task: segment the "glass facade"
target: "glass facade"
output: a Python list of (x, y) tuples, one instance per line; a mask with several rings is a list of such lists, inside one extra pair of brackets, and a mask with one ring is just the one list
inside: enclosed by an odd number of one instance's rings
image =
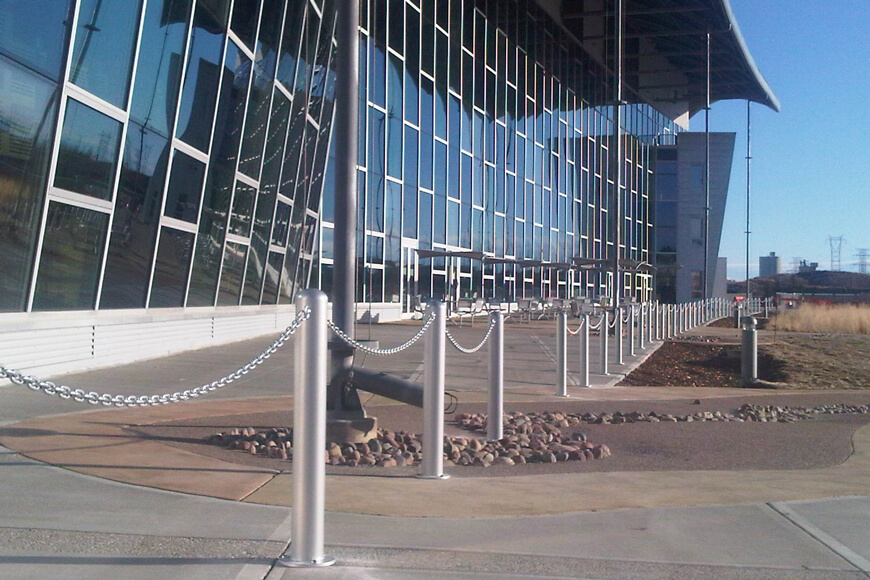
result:
[[(335, 181), (331, 173), (336, 2), (344, 0), (125, 0), (109, 4), (94, 0), (42, 0), (10, 0), (0, 3), (0, 284), (0, 311), (237, 306), (290, 303), (298, 290), (312, 284), (331, 290)], [(623, 105), (621, 189), (614, 192), (612, 78), (530, 0), (361, 0), (359, 83), (358, 301), (410, 305), (410, 295), (473, 295), (511, 300), (524, 296), (596, 296), (612, 293), (614, 281), (604, 272), (565, 269), (574, 257), (652, 261), (651, 147), (660, 135), (676, 133), (675, 124), (647, 104)], [(418, 248), (481, 252), (493, 260), (418, 258)], [(629, 296), (648, 291), (628, 274), (620, 282)], [(614, 241), (613, 208), (619, 203), (620, 240)]]

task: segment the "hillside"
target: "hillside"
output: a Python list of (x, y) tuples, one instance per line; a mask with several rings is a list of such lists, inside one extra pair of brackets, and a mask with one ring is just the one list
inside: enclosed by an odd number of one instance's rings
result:
[[(861, 294), (870, 292), (870, 275), (839, 271), (816, 271), (794, 274), (788, 273), (765, 277), (756, 277), (751, 280), (753, 292), (765, 295), (772, 295), (779, 292), (838, 294)], [(742, 282), (729, 282), (729, 291), (741, 292), (745, 286)]]

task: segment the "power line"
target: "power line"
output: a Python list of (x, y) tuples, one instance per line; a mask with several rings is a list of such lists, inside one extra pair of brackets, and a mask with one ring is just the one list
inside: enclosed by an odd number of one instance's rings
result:
[(866, 274), (870, 273), (868, 270), (868, 248), (858, 248), (856, 252), (857, 264), (858, 268), (858, 272), (862, 274)]

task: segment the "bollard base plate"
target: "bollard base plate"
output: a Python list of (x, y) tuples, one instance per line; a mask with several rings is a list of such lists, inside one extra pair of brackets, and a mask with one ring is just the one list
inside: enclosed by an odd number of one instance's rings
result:
[(289, 557), (285, 557), (279, 558), (277, 563), (283, 567), (294, 568), (326, 567), (334, 565), (337, 562), (335, 558), (327, 555), (318, 560), (312, 561), (305, 561), (293, 560)]
[(450, 478), (450, 474), (433, 475), (429, 475), (417, 474), (415, 477), (419, 479), (428, 479), (441, 480), (445, 480)]

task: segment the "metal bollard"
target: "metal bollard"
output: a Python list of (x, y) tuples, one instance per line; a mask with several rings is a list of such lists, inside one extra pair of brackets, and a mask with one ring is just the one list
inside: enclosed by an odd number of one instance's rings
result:
[(557, 353), (556, 391), (555, 396), (567, 397), (567, 314), (561, 311), (557, 316), (556, 349)]
[(654, 335), (656, 340), (661, 341), (663, 338), (662, 317), (663, 315), (663, 305), (657, 301), (656, 306), (655, 326)]
[(614, 332), (616, 343), (616, 364), (620, 365), (624, 365), (623, 332), (622, 309), (618, 307), (615, 311), (615, 328)]
[(757, 382), (758, 378), (757, 373), (757, 342), (756, 319), (751, 316), (746, 316), (741, 319), (742, 323), (741, 340), (741, 377), (744, 386), (752, 385)]
[(629, 355), (633, 357), (636, 353), (634, 339), (635, 335), (635, 331), (634, 327), (635, 323), (635, 310), (633, 304), (629, 307), (629, 311), (628, 334), (627, 339), (629, 346)]
[(582, 314), (582, 326), (580, 332), (580, 387), (590, 387), (589, 358), (589, 326), (590, 318), (588, 314)]
[(503, 438), (503, 395), (504, 361), (504, 314), (498, 310), (489, 314), (492, 330), (489, 340), (489, 387), (487, 429), (487, 437), (491, 442)]
[(600, 345), (601, 353), (600, 351), (601, 373), (603, 375), (608, 375), (608, 346), (609, 324), (609, 315), (607, 310), (604, 309), (600, 323), (601, 327), (600, 334)]
[(645, 348), (644, 329), (645, 311), (646, 305), (642, 303), (639, 308), (638, 327), (638, 347), (641, 351)]
[(765, 298), (763, 303), (764, 317), (765, 319), (769, 318), (769, 299)]
[(417, 477), (427, 479), (445, 479), (450, 477), (443, 473), (443, 448), (444, 414), (446, 311), (446, 305), (439, 301), (431, 301), (428, 306), (428, 312), (435, 315), (435, 319), (427, 333), (424, 351), (424, 382), (423, 405), (424, 422), (423, 429), (423, 455), (421, 463), (421, 471)]
[(650, 301), (648, 312), (647, 329), (647, 340), (650, 344), (654, 341), (653, 326), (655, 303)]
[(741, 312), (741, 306), (738, 302), (737, 304), (735, 304), (733, 312), (734, 328), (740, 328), (740, 321), (742, 313)]
[(296, 301), (297, 312), (309, 308), (311, 317), (298, 328), (295, 349), (294, 379), (293, 478), (290, 559), (282, 558), (281, 563), (287, 566), (329, 566), (336, 560), (323, 554), (324, 539), (326, 418), (327, 352), (327, 295), (318, 290), (305, 290), (300, 293)]

